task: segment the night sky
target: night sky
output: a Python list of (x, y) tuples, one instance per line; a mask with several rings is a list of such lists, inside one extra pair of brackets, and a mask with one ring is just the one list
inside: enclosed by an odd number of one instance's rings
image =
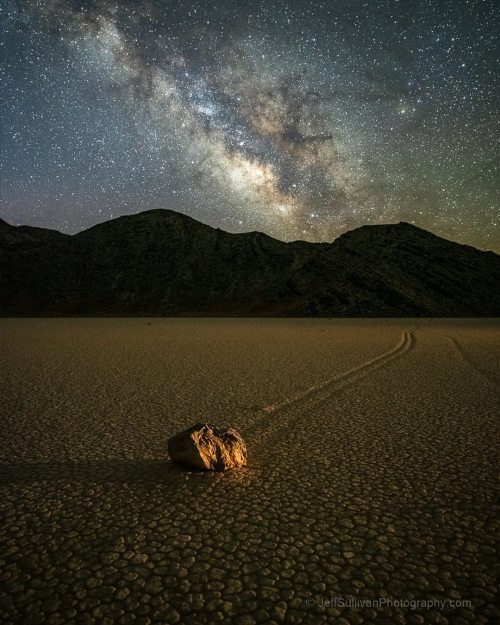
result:
[(40, 0), (0, 0), (1, 62), (0, 216), (10, 223), (36, 225), (72, 233), (111, 218), (153, 208), (170, 208), (231, 232), (259, 230), (282, 240), (331, 241), (347, 230), (366, 224), (407, 221), (459, 242), (500, 252), (497, 138), (499, 132), (495, 2), (475, 0), (423, 1), (372, 0), (199, 2), (158, 0), (135, 2)]

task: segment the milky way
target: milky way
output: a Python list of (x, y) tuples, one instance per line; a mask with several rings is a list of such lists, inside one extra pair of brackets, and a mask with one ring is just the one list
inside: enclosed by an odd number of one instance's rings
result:
[(10, 223), (28, 223), (73, 232), (116, 216), (159, 207), (174, 209), (231, 232), (260, 230), (280, 239), (332, 240), (345, 231), (364, 224), (408, 221), (458, 241), (500, 251), (498, 173), (494, 2), (485, 1), (399, 2), (395, 0), (334, 2), (211, 2), (9, 1), (1, 0), (0, 32), (2, 36), (1, 214)]

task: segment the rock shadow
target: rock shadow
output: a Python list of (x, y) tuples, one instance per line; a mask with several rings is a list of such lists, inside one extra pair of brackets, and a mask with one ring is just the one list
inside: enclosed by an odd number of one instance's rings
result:
[(0, 465), (0, 484), (25, 483), (46, 481), (107, 482), (130, 483), (168, 483), (177, 482), (186, 472), (167, 459), (163, 460), (107, 460), (82, 460), (55, 462), (34, 462), (6, 464)]

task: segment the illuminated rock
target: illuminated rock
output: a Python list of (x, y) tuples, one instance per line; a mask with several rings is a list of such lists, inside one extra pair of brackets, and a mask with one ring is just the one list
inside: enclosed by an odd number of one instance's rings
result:
[(201, 470), (213, 470), (220, 471), (245, 466), (247, 461), (246, 445), (238, 432), (229, 427), (219, 428), (215, 426), (203, 423), (198, 423), (168, 440), (168, 452), (173, 462), (186, 468)]

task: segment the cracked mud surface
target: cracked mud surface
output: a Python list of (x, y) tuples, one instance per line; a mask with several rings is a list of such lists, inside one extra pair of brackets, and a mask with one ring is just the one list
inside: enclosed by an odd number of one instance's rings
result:
[[(0, 403), (2, 434), (0, 445), (0, 610), (2, 623), (103, 625), (305, 623), (390, 623), (483, 624), (496, 622), (500, 615), (495, 607), (498, 523), (498, 443), (495, 435), (500, 405), (500, 323), (486, 320), (209, 320), (127, 319), (5, 320), (0, 321), (1, 362)], [(165, 451), (168, 437), (203, 419), (238, 428), (249, 448), (249, 468), (225, 473), (188, 473), (170, 465)], [(446, 602), (443, 608), (397, 606), (389, 600)], [(340, 603), (384, 599), (385, 603), (372, 607)]]

